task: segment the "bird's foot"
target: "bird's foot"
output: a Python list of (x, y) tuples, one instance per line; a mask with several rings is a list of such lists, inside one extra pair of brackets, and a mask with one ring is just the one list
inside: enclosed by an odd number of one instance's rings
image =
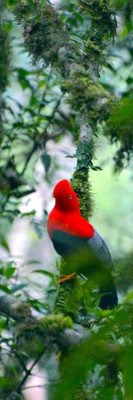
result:
[(58, 284), (61, 284), (67, 281), (75, 278), (76, 277), (76, 273), (73, 273), (69, 275), (61, 275), (59, 281), (58, 279)]

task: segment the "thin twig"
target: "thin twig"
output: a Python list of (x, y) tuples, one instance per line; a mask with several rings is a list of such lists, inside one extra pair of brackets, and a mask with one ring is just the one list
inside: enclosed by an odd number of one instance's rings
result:
[[(33, 144), (33, 145), (30, 151), (27, 156), (25, 164), (22, 170), (20, 175), (22, 176), (24, 173), (31, 158), (38, 146), (37, 142), (35, 141)], [(45, 147), (47, 141), (51, 139), (53, 139), (59, 135), (52, 136), (51, 134), (50, 138), (48, 134), (47, 135), (47, 130), (50, 124), (49, 120), (46, 125), (45, 129), (41, 135), (43, 138), (43, 147)], [(65, 94), (61, 94), (60, 98), (58, 99), (56, 104), (54, 108), (52, 113), (51, 118), (54, 118), (54, 116), (60, 104), (61, 100), (64, 95)], [(44, 141), (44, 137), (45, 135), (45, 139)]]
[(17, 393), (20, 393), (21, 391), (22, 386), (23, 386), (28, 378), (31, 374), (31, 372), (34, 367), (38, 362), (44, 353), (45, 351), (45, 349), (43, 349), (43, 350), (34, 361), (32, 365), (29, 370), (27, 370), (22, 380), (18, 386), (17, 391), (16, 389)]
[(57, 386), (55, 385), (48, 384), (50, 385), (46, 384), (43, 384), (41, 385), (42, 384), (38, 385), (27, 386), (22, 389), (22, 391), (29, 389), (38, 388), (48, 388), (52, 386), (52, 387), (55, 386), (53, 387)]
[[(43, 140), (45, 135), (45, 145), (47, 140), (53, 139), (57, 136), (49, 135), (47, 135), (47, 130), (51, 122), (48, 121), (45, 127), (45, 129), (41, 135), (42, 135), (43, 138)], [(65, 94), (62, 94), (59, 99), (58, 99), (56, 104), (50, 117), (50, 120), (52, 119), (51, 118), (53, 119), (57, 110), (64, 95)], [(44, 140), (43, 143), (44, 145)]]
[(33, 144), (33, 145), (29, 153), (28, 154), (25, 164), (22, 170), (20, 175), (23, 175), (31, 158), (33, 154), (37, 147), (37, 145), (36, 140)]
[(16, 352), (14, 352), (14, 353), (16, 357), (19, 361), (19, 362), (23, 369), (27, 374), (28, 370), (29, 369), (27, 369), (25, 364), (21, 358), (20, 354), (19, 354)]

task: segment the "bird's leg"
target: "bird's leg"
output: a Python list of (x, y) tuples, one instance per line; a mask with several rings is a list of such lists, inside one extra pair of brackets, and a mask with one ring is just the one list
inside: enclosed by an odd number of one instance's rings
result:
[(58, 284), (60, 284), (64, 283), (64, 282), (75, 278), (76, 277), (76, 273), (73, 273), (69, 275), (61, 275), (59, 281), (58, 279)]

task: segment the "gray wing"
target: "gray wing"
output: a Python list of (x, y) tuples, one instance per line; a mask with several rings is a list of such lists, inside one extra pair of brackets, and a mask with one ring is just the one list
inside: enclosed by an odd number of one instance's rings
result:
[(109, 250), (106, 244), (102, 238), (96, 230), (94, 230), (94, 236), (88, 240), (89, 247), (90, 247), (92, 251), (97, 257), (101, 262), (112, 269), (113, 267), (113, 263), (111, 255)]
[(113, 278), (111, 274), (113, 267), (113, 263), (111, 255), (109, 250), (106, 244), (102, 238), (98, 233), (98, 232), (94, 230), (94, 236), (88, 240), (88, 244), (93, 253), (94, 253), (101, 262), (105, 268), (106, 269), (104, 274), (102, 274), (102, 279), (99, 283), (99, 289), (101, 296), (99, 304), (100, 309), (112, 309), (117, 305), (118, 301), (117, 293), (115, 285)]

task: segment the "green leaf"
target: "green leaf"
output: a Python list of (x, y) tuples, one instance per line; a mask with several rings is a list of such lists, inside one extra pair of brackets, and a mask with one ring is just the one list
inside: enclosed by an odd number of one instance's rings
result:
[(46, 85), (46, 81), (47, 80), (43, 79), (42, 80), (41, 79), (39, 83), (38, 81), (38, 87), (39, 89)]
[(0, 388), (4, 387), (5, 385), (5, 389), (8, 385), (9, 381), (4, 377), (1, 377), (0, 375)]
[(40, 264), (41, 266), (41, 262), (38, 260), (32, 259), (34, 260), (30, 259), (32, 260), (25, 261), (23, 265), (24, 266), (30, 265), (33, 264)]
[(38, 237), (39, 238), (43, 237), (42, 236), (42, 227), (39, 227), (41, 226), (37, 223), (35, 222), (31, 223), (33, 224), (34, 230)]
[(31, 189), (23, 191), (18, 191), (14, 190), (13, 193), (15, 196), (15, 197), (19, 199), (20, 198), (28, 195), (36, 191), (35, 190), (34, 188), (32, 189)]
[(0, 237), (0, 245), (4, 248), (6, 249), (4, 250), (8, 250), (6, 251), (10, 252), (10, 250), (7, 242), (4, 236), (2, 234)]
[(0, 321), (0, 332), (1, 334), (2, 330), (6, 328), (7, 323), (5, 319), (4, 319)]
[(49, 154), (43, 153), (42, 153), (41, 158), (46, 174), (48, 172), (51, 162), (51, 158)]
[(14, 293), (28, 286), (28, 284), (24, 283), (20, 284), (16, 284), (12, 286), (10, 292), (13, 293)]
[(133, 83), (133, 78), (132, 77), (128, 77), (126, 81), (128, 85), (129, 85)]
[(11, 292), (9, 288), (5, 285), (0, 285), (0, 290), (4, 291), (5, 293), (10, 294)]
[(32, 12), (35, 13), (36, 11), (36, 4), (34, 0), (28, 0), (28, 2)]
[(31, 210), (33, 211), (23, 213), (22, 212), (21, 217), (27, 217), (34, 216), (36, 214), (36, 210)]
[[(108, 345), (110, 345), (108, 341), (107, 336), (104, 334), (107, 333), (107, 325), (105, 329), (101, 328), (98, 333), (94, 334), (88, 334), (89, 338), (79, 345), (70, 350), (66, 357), (63, 358), (61, 364), (61, 368), (60, 370), (61, 374), (57, 388), (52, 400), (56, 400), (60, 399), (71, 400), (78, 398), (78, 391), (82, 390), (87, 378), (90, 373), (92, 377), (92, 372), (93, 368), (97, 365), (103, 365), (107, 364), (111, 360), (112, 363), (112, 353), (109, 354), (109, 350)], [(101, 399), (100, 396), (96, 398)], [(105, 340), (103, 339), (105, 336)], [(107, 397), (104, 398), (107, 399)]]
[(131, 291), (127, 294), (125, 301), (126, 300), (128, 302), (132, 300), (133, 300), (133, 290)]
[(37, 273), (45, 275), (51, 278), (53, 278), (54, 275), (56, 275), (48, 271), (41, 269), (43, 270), (39, 269), (37, 270), (32, 271), (33, 273)]
[(37, 300), (39, 299), (32, 299), (34, 300), (29, 300), (28, 303), (35, 309), (40, 312), (42, 312), (42, 310), (47, 310), (48, 312), (49, 308), (48, 305), (40, 301)]
[(74, 16), (79, 20), (82, 25), (84, 21), (83, 18), (80, 13), (74, 12)]
[(4, 319), (2, 320), (0, 320), (0, 328), (4, 328), (6, 324), (6, 320)]
[(10, 279), (13, 275), (16, 270), (16, 268), (11, 266), (7, 267), (4, 271), (4, 274), (7, 279)]
[(30, 106), (32, 107), (36, 105), (38, 101), (36, 97), (33, 95), (32, 96), (30, 100)]
[(41, 0), (41, 8), (42, 14), (46, 5), (46, 0)]
[(133, 345), (129, 346), (128, 345), (125, 352), (125, 356), (123, 361), (124, 371), (124, 380), (126, 399), (131, 400), (133, 399)]
[(88, 373), (89, 361), (87, 354), (86, 342), (82, 344), (69, 353), (67, 357), (66, 356), (62, 362), (61, 371), (61, 377), (59, 381), (59, 384), (55, 393), (53, 397), (53, 400), (63, 399), (68, 400), (76, 399), (76, 395), (75, 397), (76, 392), (81, 386), (83, 382), (87, 377)]

